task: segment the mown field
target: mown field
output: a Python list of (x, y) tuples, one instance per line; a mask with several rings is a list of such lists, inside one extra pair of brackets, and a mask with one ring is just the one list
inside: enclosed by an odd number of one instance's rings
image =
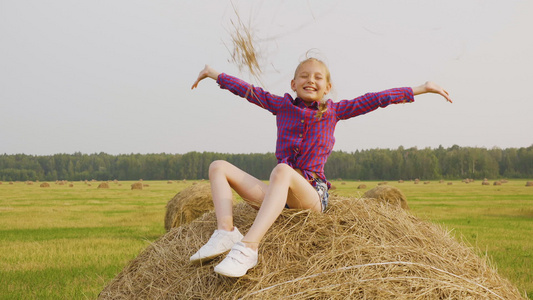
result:
[[(109, 183), (110, 189), (97, 189), (98, 183), (72, 182), (73, 186), (51, 183), (50, 188), (41, 188), (37, 182), (31, 185), (21, 182), (10, 184), (4, 181), (0, 186), (0, 299), (94, 299), (106, 284), (132, 259), (150, 243), (165, 233), (163, 226), (166, 203), (178, 192), (191, 185), (192, 181), (145, 181), (149, 186), (141, 190), (130, 190), (131, 182)], [(452, 180), (453, 186), (435, 181), (428, 184), (408, 182), (403, 183), (391, 182), (387, 183), (398, 187), (406, 194), (412, 213), (422, 219), (445, 226), (459, 239), (477, 249), (480, 256), (486, 256), (502, 276), (507, 278), (532, 299), (533, 295), (533, 187), (525, 187), (526, 180), (516, 180), (497, 186), (482, 186), (480, 181), (467, 184)], [(359, 196), (378, 182), (364, 182), (368, 188), (361, 190), (356, 188), (362, 182), (344, 181), (332, 181), (337, 189), (331, 192), (344, 196)]]

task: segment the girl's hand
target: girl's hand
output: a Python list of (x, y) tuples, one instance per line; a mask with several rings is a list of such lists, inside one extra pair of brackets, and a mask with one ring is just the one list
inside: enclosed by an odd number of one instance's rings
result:
[(205, 65), (204, 69), (200, 72), (197, 79), (192, 86), (191, 89), (193, 89), (197, 87), (199, 82), (204, 79), (209, 77), (217, 81), (218, 75), (221, 74), (209, 66), (207, 65)]
[(414, 95), (417, 95), (425, 93), (434, 93), (439, 94), (444, 97), (447, 101), (451, 103), (453, 102), (450, 97), (448, 92), (438, 85), (436, 83), (428, 81), (424, 84), (420, 86), (416, 87), (413, 88), (413, 91)]

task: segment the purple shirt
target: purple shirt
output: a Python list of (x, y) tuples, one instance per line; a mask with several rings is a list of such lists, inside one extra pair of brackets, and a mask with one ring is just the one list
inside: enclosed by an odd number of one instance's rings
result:
[(335, 127), (338, 121), (361, 115), (381, 107), (385, 107), (391, 104), (413, 102), (414, 98), (412, 89), (408, 87), (391, 89), (376, 93), (369, 93), (351, 100), (343, 100), (336, 102), (327, 99), (327, 110), (320, 119), (316, 119), (317, 103), (307, 107), (300, 98), (293, 99), (291, 95), (287, 93), (283, 96), (274, 95), (232, 76), (223, 73), (218, 76), (217, 82), (221, 88), (226, 89), (269, 111), (276, 116), (277, 130), (276, 157), (279, 163), (284, 163), (301, 170), (309, 181), (312, 171), (320, 178), (326, 181), (324, 173), (324, 166), (333, 148), (335, 142), (334, 133)]

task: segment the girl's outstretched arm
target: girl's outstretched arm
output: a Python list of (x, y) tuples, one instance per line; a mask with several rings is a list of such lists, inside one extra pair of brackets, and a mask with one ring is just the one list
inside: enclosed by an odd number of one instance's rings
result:
[(425, 93), (435, 93), (439, 94), (445, 98), (448, 102), (452, 103), (452, 101), (448, 93), (448, 92), (438, 85), (436, 83), (428, 81), (425, 84), (415, 87), (412, 88), (414, 96), (415, 95), (417, 95)]
[(197, 79), (192, 86), (191, 89), (193, 89), (197, 87), (199, 82), (204, 79), (209, 77), (217, 81), (218, 75), (221, 74), (209, 66), (207, 65), (205, 65), (204, 69), (200, 72), (198, 77)]

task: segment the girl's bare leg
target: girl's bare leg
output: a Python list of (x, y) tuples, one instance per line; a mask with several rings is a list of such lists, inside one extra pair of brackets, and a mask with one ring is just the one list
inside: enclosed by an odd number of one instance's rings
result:
[(253, 224), (248, 232), (243, 239), (243, 243), (249, 248), (256, 250), (258, 249), (259, 243), (268, 230), (272, 225), (287, 204), (292, 208), (309, 209), (320, 212), (322, 209), (321, 202), (315, 188), (302, 176), (287, 164), (278, 164), (271, 173), (270, 182), (257, 216)]
[(229, 163), (225, 161), (220, 160), (212, 162), (209, 168), (209, 176), (217, 221), (217, 229), (229, 231), (233, 231), (233, 213), (232, 188), (246, 201), (251, 205), (255, 207), (259, 207), (264, 199), (268, 185)]

